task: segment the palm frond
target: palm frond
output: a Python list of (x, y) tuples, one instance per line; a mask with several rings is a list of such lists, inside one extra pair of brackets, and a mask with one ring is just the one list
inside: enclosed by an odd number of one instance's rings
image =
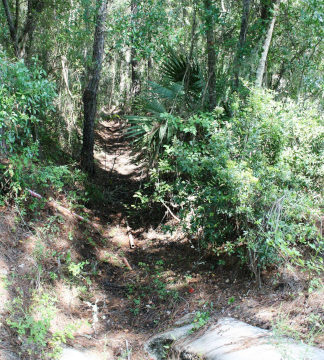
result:
[(177, 83), (172, 83), (165, 86), (158, 84), (154, 82), (148, 82), (151, 87), (151, 91), (153, 95), (158, 97), (162, 99), (167, 99), (172, 100), (183, 93), (183, 87), (181, 84)]
[(199, 65), (195, 60), (190, 61), (185, 55), (176, 53), (171, 49), (166, 59), (161, 66), (161, 70), (164, 76), (169, 80), (175, 83), (180, 83), (186, 86), (186, 90), (194, 92), (199, 92), (203, 89), (202, 82), (203, 77), (202, 77)]
[(163, 104), (162, 103), (162, 102), (154, 98), (146, 103), (146, 111), (150, 112), (157, 116), (161, 114), (162, 113), (166, 113), (167, 111), (167, 110)]

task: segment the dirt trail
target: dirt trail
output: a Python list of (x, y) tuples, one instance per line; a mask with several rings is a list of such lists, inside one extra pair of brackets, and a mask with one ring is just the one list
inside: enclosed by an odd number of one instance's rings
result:
[[(264, 273), (264, 287), (260, 291), (256, 286), (251, 274), (245, 269), (231, 263), (226, 267), (217, 265), (216, 259), (204, 255), (178, 230), (172, 235), (163, 233), (160, 226), (164, 213), (156, 210), (147, 214), (126, 212), (134, 202), (133, 193), (140, 188), (143, 177), (143, 167), (134, 165), (134, 158), (124, 132), (125, 128), (122, 121), (101, 122), (97, 135), (98, 150), (95, 156), (104, 172), (103, 177), (108, 176), (111, 186), (116, 186), (119, 190), (117, 203), (112, 203), (109, 210), (112, 221), (110, 228), (110, 241), (115, 247), (116, 254), (125, 255), (134, 271), (112, 271), (111, 266), (106, 273), (109, 291), (113, 291), (110, 283), (125, 286), (129, 289), (124, 292), (117, 287), (122, 305), (116, 313), (116, 321), (121, 327), (120, 331), (113, 334), (122, 344), (126, 338), (133, 349), (133, 359), (146, 359), (142, 346), (149, 336), (168, 327), (178, 318), (192, 311), (232, 316), (254, 325), (269, 329), (277, 322), (277, 331), (281, 332), (286, 325), (306, 336), (313, 325), (310, 317), (314, 315), (315, 322), (320, 321), (322, 316), (321, 299), (323, 292), (308, 294), (303, 279), (294, 273), (284, 269), (281, 277), (275, 279), (275, 272)], [(129, 240), (127, 227), (125, 221), (128, 217), (137, 246), (134, 250), (129, 250)], [(322, 343), (323, 333), (313, 340), (318, 344)]]
[[(170, 326), (175, 320), (193, 311), (198, 311), (208, 318), (219, 315), (235, 317), (248, 323), (268, 329), (276, 323), (289, 324), (306, 338), (314, 321), (320, 322), (323, 315), (322, 294), (316, 292), (308, 293), (303, 280), (290, 273), (273, 281), (275, 273), (264, 273), (264, 287), (259, 290), (249, 272), (232, 262), (226, 266), (217, 264), (215, 257), (205, 255), (183, 236), (180, 230), (166, 234), (161, 231), (161, 221), (165, 214), (159, 209), (143, 212), (134, 210), (132, 206), (135, 202), (133, 195), (142, 185), (144, 172), (142, 167), (134, 164), (129, 144), (125, 136), (125, 123), (119, 119), (100, 122), (97, 130), (95, 153), (97, 169), (93, 182), (96, 186), (91, 195), (93, 199), (86, 210), (93, 226), (81, 222), (74, 218), (65, 218), (57, 233), (51, 233), (46, 238), (49, 248), (60, 254), (70, 253), (73, 259), (83, 262), (86, 273), (78, 278), (79, 283), (66, 281), (61, 275), (60, 264), (56, 258), (44, 257), (42, 265), (45, 271), (58, 273), (56, 281), (48, 280), (58, 299), (58, 309), (53, 326), (60, 329), (69, 323), (81, 323), (73, 339), (68, 340), (68, 346), (89, 351), (100, 360), (149, 360), (143, 349), (143, 343), (151, 336)], [(0, 272), (6, 276), (11, 272), (21, 274), (21, 278), (16, 276), (14, 285), (27, 290), (35, 280), (22, 276), (29, 272), (33, 278), (38, 277), (32, 258), (42, 233), (31, 232), (24, 228), (17, 230), (11, 213), (4, 214), (0, 220), (1, 252), (0, 261)], [(19, 341), (10, 337), (10, 329), (4, 325), (0, 327), (0, 336), (3, 341), (0, 345), (0, 359), (10, 360), (11, 351), (16, 352)], [(59, 214), (57, 210), (46, 208), (43, 217), (56, 219)], [(3, 299), (13, 298), (16, 294), (6, 290), (3, 284), (1, 290)], [(129, 248), (129, 229), (137, 244), (134, 250)], [(323, 333), (314, 339), (315, 344), (323, 344)], [(8, 313), (0, 307), (3, 325)], [(125, 267), (124, 257), (133, 269)], [(47, 231), (54, 230), (52, 224)]]
[(97, 146), (95, 154), (95, 158), (98, 162), (101, 169), (108, 172), (110, 175), (113, 171), (121, 176), (128, 176), (137, 181), (141, 172), (141, 166), (134, 164), (134, 158), (131, 153), (131, 150), (127, 141), (125, 141), (125, 128), (126, 130), (125, 120), (118, 120), (116, 121), (102, 121), (99, 125), (96, 138)]

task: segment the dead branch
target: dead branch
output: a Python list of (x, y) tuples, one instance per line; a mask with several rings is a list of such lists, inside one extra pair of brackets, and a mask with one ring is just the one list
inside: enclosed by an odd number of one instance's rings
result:
[(133, 270), (131, 266), (125, 256), (124, 258), (123, 256), (122, 260), (126, 267), (131, 271)]
[(170, 208), (166, 205), (164, 201), (163, 200), (161, 201), (162, 203), (165, 207), (171, 216), (180, 223), (181, 221), (175, 214), (174, 215)]

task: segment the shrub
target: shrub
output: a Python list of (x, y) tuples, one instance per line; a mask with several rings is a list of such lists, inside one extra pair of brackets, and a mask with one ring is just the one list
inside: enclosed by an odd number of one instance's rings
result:
[(0, 189), (3, 195), (8, 194), (16, 196), (29, 187), (36, 191), (43, 191), (50, 188), (56, 191), (63, 191), (66, 186), (85, 180), (81, 173), (66, 166), (59, 166), (39, 161), (39, 144), (46, 141), (50, 135), (47, 130), (50, 126), (51, 119), (48, 114), (55, 109), (53, 103), (56, 95), (54, 85), (46, 78), (46, 74), (36, 63), (29, 68), (24, 65), (23, 61), (12, 62), (7, 59), (4, 54), (0, 53), (0, 154), (2, 153), (2, 163), (0, 163)]
[(56, 304), (57, 300), (53, 295), (41, 289), (33, 292), (29, 307), (24, 300), (22, 290), (12, 301), (9, 305), (9, 309), (10, 313), (6, 320), (7, 324), (17, 334), (17, 340), (21, 343), (20, 354), (28, 356), (28, 358), (39, 359), (57, 359), (61, 353), (62, 349), (62, 345), (66, 343), (68, 339), (74, 339), (73, 335), (78, 326), (75, 324), (69, 324), (58, 331), (52, 332), (51, 327), (52, 323), (55, 318), (58, 311)]
[(4, 55), (0, 53), (0, 141), (2, 144), (2, 151), (6, 151), (10, 154), (34, 143), (38, 140), (38, 124), (45, 121), (49, 111), (53, 110), (53, 102), (55, 95), (54, 85), (50, 81), (46, 79), (46, 74), (42, 69), (35, 65), (28, 69), (22, 61), (16, 62), (10, 62)]
[[(323, 197), (323, 139), (324, 133), (323, 120), (315, 109), (306, 109), (289, 101), (285, 104), (276, 101), (270, 92), (254, 89), (245, 101), (238, 99), (232, 103), (232, 117), (227, 119), (219, 108), (212, 113), (195, 115), (185, 121), (179, 119), (177, 127), (178, 133), (171, 145), (166, 145), (156, 168), (151, 171), (151, 183), (154, 190), (150, 199), (179, 209), (179, 213), (185, 230), (192, 235), (201, 237), (201, 243), (206, 247), (211, 247), (218, 254), (236, 254), (243, 263), (247, 263), (260, 282), (260, 270), (269, 265), (289, 261), (297, 262), (304, 267), (306, 264), (302, 256), (306, 249), (321, 254), (324, 245), (314, 225), (316, 217), (320, 215)], [(316, 269), (321, 270), (323, 266), (320, 256), (314, 256), (317, 262)], [(143, 194), (136, 194), (144, 203), (148, 201)]]

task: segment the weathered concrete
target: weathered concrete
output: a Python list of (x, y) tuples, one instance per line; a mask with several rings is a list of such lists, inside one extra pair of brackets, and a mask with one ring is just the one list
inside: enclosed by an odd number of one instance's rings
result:
[(290, 339), (280, 338), (274, 336), (272, 332), (252, 326), (232, 318), (220, 318), (215, 325), (210, 326), (202, 335), (188, 333), (193, 328), (193, 324), (179, 327), (167, 332), (153, 337), (146, 345), (146, 349), (155, 360), (159, 360), (163, 359), (166, 352), (164, 346), (167, 344), (172, 344), (172, 354), (169, 359), (196, 360), (200, 359), (205, 360), (324, 360), (324, 351), (317, 348), (298, 343)]
[(185, 338), (193, 327), (194, 325), (191, 324), (176, 328), (172, 330), (155, 336), (148, 341), (144, 346), (145, 351), (151, 355), (154, 360), (160, 360), (165, 358), (163, 356), (165, 352), (165, 346), (173, 343), (177, 340)]
[(0, 359), (3, 360), (21, 360), (21, 359), (18, 355), (13, 353), (9, 351), (3, 350), (5, 349), (0, 349)]
[(93, 352), (89, 350), (78, 350), (73, 348), (67, 347), (65, 348), (64, 348), (59, 360), (108, 360), (113, 358), (109, 357), (108, 358), (108, 354), (98, 354), (97, 352)]

